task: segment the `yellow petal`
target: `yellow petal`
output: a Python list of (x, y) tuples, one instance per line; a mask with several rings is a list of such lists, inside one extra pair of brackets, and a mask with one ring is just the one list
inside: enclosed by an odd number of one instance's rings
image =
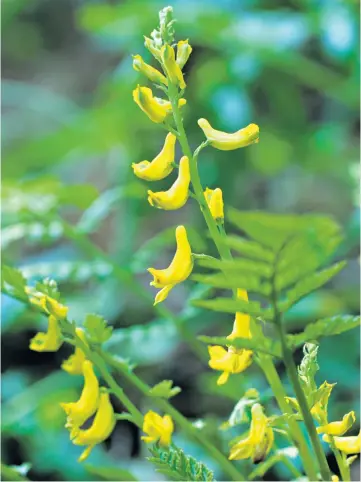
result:
[(160, 444), (164, 446), (170, 445), (171, 441), (171, 436), (174, 430), (174, 426), (172, 418), (168, 414), (162, 417), (155, 412), (150, 411), (145, 414), (143, 424), (143, 431), (148, 435), (141, 438), (147, 443), (151, 443), (155, 442), (159, 440)]
[(155, 83), (167, 85), (169, 84), (165, 76), (159, 71), (148, 64), (144, 62), (144, 61), (140, 55), (134, 55), (133, 58), (133, 69), (145, 75), (148, 79)]
[(175, 150), (176, 136), (171, 133), (169, 133), (166, 137), (163, 148), (159, 154), (151, 162), (143, 161), (137, 164), (132, 163), (132, 167), (136, 176), (147, 181), (155, 181), (163, 179), (171, 173), (173, 169)]
[(342, 421), (332, 422), (328, 424), (323, 426), (317, 427), (317, 433), (322, 434), (326, 434), (336, 436), (340, 436), (347, 432), (351, 428), (354, 423), (356, 419), (354, 410), (344, 415)]
[(220, 150), (232, 150), (247, 146), (251, 144), (259, 142), (259, 127), (255, 124), (251, 124), (244, 128), (232, 134), (213, 129), (206, 119), (199, 119), (198, 124), (201, 128), (212, 146)]
[(78, 459), (78, 463), (79, 461), (80, 463), (86, 460), (89, 456), (95, 445), (89, 445), (82, 453)]
[(217, 385), (221, 385), (225, 384), (228, 380), (230, 375), (230, 373), (226, 371), (224, 371), (217, 380)]
[(151, 205), (160, 209), (169, 210), (175, 210), (181, 208), (186, 204), (189, 194), (190, 174), (189, 165), (189, 161), (187, 157), (183, 156), (180, 161), (179, 167), (179, 171), (177, 179), (168, 191), (156, 192), (149, 190), (148, 193), (148, 200)]
[(168, 296), (170, 291), (173, 289), (174, 285), (167, 285), (158, 292), (155, 298), (154, 305), (164, 301)]
[(181, 69), (175, 59), (175, 53), (173, 47), (167, 44), (165, 44), (161, 49), (162, 60), (164, 68), (171, 83), (178, 86), (183, 90), (186, 86)]
[[(333, 437), (333, 440), (337, 449), (341, 451), (347, 455), (351, 455), (359, 453), (361, 448), (360, 446), (361, 442), (361, 437), (360, 432), (357, 436), (339, 437)], [(323, 440), (329, 443), (330, 441), (330, 435), (323, 435)]]
[(159, 100), (153, 96), (152, 90), (146, 87), (142, 87), (138, 85), (136, 89), (133, 92), (133, 99), (141, 109), (153, 122), (158, 123), (162, 123), (165, 119), (168, 114), (171, 110), (170, 102), (165, 101), (160, 103)]
[(189, 57), (192, 51), (192, 47), (189, 45), (188, 40), (184, 40), (186, 41), (179, 41), (177, 45), (177, 52), (176, 61), (180, 68), (182, 69), (188, 60)]
[[(78, 347), (76, 347), (74, 354), (69, 357), (68, 359), (63, 361), (61, 368), (67, 372), (72, 375), (81, 375), (83, 372), (83, 364), (86, 358), (84, 352)], [(83, 342), (86, 343), (85, 333), (82, 328), (76, 328), (76, 333)]]
[(222, 222), (224, 218), (224, 210), (223, 197), (221, 189), (217, 188), (214, 190), (207, 188), (204, 192), (205, 197), (213, 218), (218, 222)]
[(55, 352), (59, 349), (63, 342), (59, 325), (57, 318), (52, 315), (48, 316), (48, 329), (46, 333), (41, 332), (35, 335), (30, 341), (29, 348), (34, 351), (41, 352)]
[(144, 44), (145, 46), (160, 63), (161, 61), (161, 53), (159, 49), (155, 46), (153, 40), (145, 36), (144, 37), (145, 41)]
[(246, 459), (251, 457), (253, 453), (253, 446), (248, 437), (246, 438), (241, 440), (234, 445), (232, 446), (229, 457), (229, 460), (239, 460)]

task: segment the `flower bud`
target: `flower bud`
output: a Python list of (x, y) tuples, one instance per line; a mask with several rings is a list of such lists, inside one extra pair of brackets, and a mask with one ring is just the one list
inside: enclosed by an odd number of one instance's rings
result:
[(168, 82), (164, 75), (156, 69), (150, 65), (144, 62), (144, 61), (140, 55), (134, 55), (133, 58), (133, 69), (145, 75), (148, 79), (157, 84), (161, 83), (167, 86)]
[(180, 68), (182, 69), (188, 60), (189, 57), (192, 51), (192, 47), (189, 45), (188, 40), (184, 40), (186, 41), (179, 41), (177, 45), (177, 52), (176, 61)]

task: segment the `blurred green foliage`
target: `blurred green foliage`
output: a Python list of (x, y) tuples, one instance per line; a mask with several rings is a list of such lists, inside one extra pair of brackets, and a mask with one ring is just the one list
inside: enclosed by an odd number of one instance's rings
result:
[[(69, 304), (71, 319), (82, 321), (87, 312), (99, 312), (114, 326), (108, 349), (137, 363), (141, 374), (152, 386), (165, 377), (183, 389), (173, 402), (187, 417), (202, 419), (207, 433), (217, 442), (217, 427), (248, 388), (265, 389), (265, 382), (255, 367), (228, 383), (221, 396), (213, 374), (188, 351), (171, 324), (154, 316), (151, 305), (139, 299), (130, 287), (115, 279), (111, 265), (103, 259), (89, 258), (64, 227), (63, 219), (94, 241), (125, 271), (133, 272), (145, 287), (149, 281), (145, 271), (149, 264), (166, 265), (173, 247), (173, 231), (176, 224), (186, 224), (194, 251), (212, 251), (199, 211), (193, 203), (171, 214), (155, 210), (146, 203), (146, 186), (133, 177), (130, 163), (153, 158), (162, 145), (165, 134), (134, 105), (131, 92), (143, 79), (132, 68), (132, 54), (139, 53), (150, 63), (142, 42), (157, 23), (157, 11), (165, 5), (158, 1), (14, 0), (2, 3), (3, 53), (3, 132), (2, 245), (4, 262), (17, 266), (33, 281), (48, 276), (58, 280)], [(260, 144), (230, 154), (210, 149), (201, 155), (200, 170), (204, 186), (223, 188), (225, 204), (243, 210), (258, 209), (283, 213), (323, 212), (334, 217), (342, 226), (345, 234), (338, 255), (347, 257), (348, 265), (329, 285), (299, 302), (287, 315), (288, 330), (297, 332), (310, 321), (343, 313), (357, 314), (359, 307), (359, 269), (358, 160), (359, 156), (358, 1), (297, 0), (225, 0), (173, 1), (178, 39), (188, 38), (194, 50), (185, 70), (187, 84), (185, 124), (194, 148), (204, 139), (196, 121), (203, 116), (216, 127), (231, 132), (253, 121), (261, 126)], [(3, 370), (2, 385), (3, 462), (16, 465), (30, 462), (29, 478), (36, 480), (97, 480), (102, 475), (76, 463), (77, 449), (69, 442), (58, 401), (72, 398), (81, 381), (58, 370), (68, 353), (64, 347), (56, 354), (39, 354), (28, 351), (28, 342), (44, 321), (12, 299), (3, 296), (2, 323)], [(339, 383), (330, 413), (334, 419), (359, 406), (359, 339), (352, 331), (323, 341), (319, 349), (319, 380)], [(154, 469), (145, 459), (135, 428), (126, 422), (120, 422), (109, 449), (97, 447), (91, 460), (92, 467), (115, 466), (132, 471), (140, 480), (154, 480)], [(194, 333), (223, 336), (230, 329), (231, 315), (209, 313), (190, 305), (189, 298), (199, 298), (198, 287), (191, 281), (177, 288), (166, 303)], [(213, 470), (212, 461), (178, 435), (177, 443)], [(272, 475), (282, 479), (284, 472)]]

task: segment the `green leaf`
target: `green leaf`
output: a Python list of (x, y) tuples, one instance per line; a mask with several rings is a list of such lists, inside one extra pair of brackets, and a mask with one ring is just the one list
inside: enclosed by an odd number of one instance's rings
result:
[(212, 300), (195, 300), (191, 303), (195, 306), (219, 312), (228, 313), (233, 313), (240, 312), (255, 317), (261, 317), (266, 320), (273, 320), (273, 313), (271, 309), (263, 310), (259, 302), (253, 301), (249, 301), (237, 300), (226, 298), (216, 298)]
[(346, 263), (344, 260), (340, 262), (335, 264), (330, 267), (323, 270), (319, 272), (314, 273), (308, 276), (297, 283), (292, 289), (288, 290), (283, 301), (278, 304), (278, 307), (281, 312), (284, 312), (291, 308), (295, 303), (308, 294), (324, 285), (326, 283), (340, 271), (343, 269)]
[(277, 357), (281, 357), (281, 347), (279, 342), (263, 337), (254, 337), (249, 339), (243, 338), (237, 338), (231, 341), (225, 337), (221, 337), (199, 336), (198, 339), (203, 342), (209, 344), (214, 345), (218, 345), (227, 346), (231, 345), (237, 348), (241, 348), (264, 353)]
[(20, 271), (7, 265), (2, 265), (1, 271), (2, 275), (1, 278), (1, 282), (2, 290), (9, 293), (22, 298), (27, 298), (25, 291), (26, 281)]
[(260, 278), (255, 275), (241, 276), (236, 275), (232, 272), (228, 272), (227, 275), (223, 273), (212, 275), (194, 275), (190, 278), (197, 282), (217, 288), (224, 289), (235, 289), (245, 287), (247, 288), (247, 291), (261, 294), (265, 296), (269, 296), (271, 292), (271, 284), (267, 282), (261, 282)]
[(149, 390), (149, 395), (153, 397), (160, 397), (168, 399), (180, 393), (181, 389), (178, 387), (173, 387), (173, 381), (171, 380), (163, 380), (163, 381), (157, 384)]
[(220, 270), (227, 274), (230, 273), (234, 273), (239, 271), (243, 276), (250, 274), (261, 276), (266, 278), (270, 278), (272, 274), (272, 269), (268, 264), (263, 262), (244, 259), (225, 260), (220, 260), (208, 257), (206, 258), (198, 260), (198, 264), (203, 267)]
[(103, 317), (99, 315), (93, 314), (87, 314), (84, 322), (84, 326), (86, 330), (88, 339), (92, 343), (103, 343), (107, 341), (111, 337), (113, 329), (112, 327), (107, 325), (107, 323)]
[(227, 246), (232, 249), (249, 258), (268, 262), (272, 262), (274, 258), (274, 253), (269, 249), (257, 243), (238, 236), (228, 235), (226, 241)]
[(11, 243), (21, 240), (25, 240), (31, 243), (46, 243), (53, 242), (61, 237), (63, 233), (63, 226), (61, 222), (54, 220), (48, 223), (33, 222), (31, 223), (19, 223), (8, 226), (2, 229), (1, 234), (1, 247), (4, 249), (8, 247)]
[(293, 349), (309, 341), (317, 340), (323, 337), (337, 335), (357, 327), (360, 325), (360, 316), (344, 315), (339, 315), (333, 317), (321, 319), (314, 323), (309, 324), (303, 332), (295, 335), (289, 335), (288, 339), (289, 344)]
[(124, 469), (114, 466), (97, 466), (89, 464), (84, 464), (85, 469), (91, 474), (99, 478), (99, 480), (110, 481), (138, 481), (138, 479), (130, 472)]
[(149, 450), (153, 456), (147, 459), (157, 467), (157, 472), (159, 472), (166, 476), (167, 480), (184, 481), (214, 481), (214, 477), (213, 472), (208, 469), (203, 463), (190, 456), (184, 454), (183, 450), (176, 448), (165, 449), (154, 444)]

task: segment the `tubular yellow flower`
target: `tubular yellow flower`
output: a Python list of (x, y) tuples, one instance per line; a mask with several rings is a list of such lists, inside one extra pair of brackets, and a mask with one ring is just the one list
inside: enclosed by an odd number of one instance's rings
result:
[(251, 144), (259, 142), (259, 127), (255, 124), (250, 124), (246, 127), (234, 133), (227, 133), (213, 129), (207, 120), (202, 118), (198, 120), (198, 125), (200, 126), (211, 146), (218, 149), (227, 151), (245, 147)]
[(26, 287), (25, 291), (29, 296), (29, 301), (34, 305), (43, 309), (47, 314), (52, 315), (58, 319), (62, 319), (66, 317), (68, 312), (68, 307), (63, 305), (53, 298), (40, 292), (33, 290), (32, 288)]
[(99, 397), (99, 406), (93, 422), (90, 428), (85, 430), (80, 429), (72, 431), (73, 438), (73, 442), (75, 445), (88, 446), (81, 455), (78, 460), (79, 462), (83, 462), (89, 455), (94, 446), (106, 440), (112, 432), (115, 426), (116, 422), (114, 411), (109, 399), (109, 394), (101, 389)]
[(189, 195), (190, 173), (188, 157), (184, 156), (180, 159), (179, 168), (179, 172), (176, 180), (168, 191), (154, 192), (148, 189), (148, 200), (151, 205), (157, 208), (167, 210), (175, 210), (183, 207), (186, 203)]
[(189, 57), (192, 51), (192, 47), (189, 45), (188, 40), (184, 40), (186, 41), (179, 41), (177, 44), (177, 52), (176, 61), (180, 68), (182, 69), (188, 60)]
[(311, 414), (319, 424), (324, 425), (327, 420), (328, 402), (331, 392), (335, 384), (329, 384), (326, 380), (319, 388), (318, 390), (321, 390), (321, 396), (317, 403), (311, 408)]
[(251, 458), (254, 463), (262, 461), (267, 455), (271, 449), (274, 441), (274, 436), (272, 428), (268, 426), (268, 418), (266, 417), (260, 404), (256, 403), (252, 407), (251, 411), (252, 417), (249, 435), (232, 446), (229, 458), (231, 460), (239, 460), (249, 458)]
[(224, 208), (222, 191), (219, 187), (214, 190), (207, 188), (204, 192), (205, 197), (210, 210), (213, 217), (217, 222), (223, 222), (224, 218)]
[[(209, 365), (212, 369), (222, 371), (222, 375), (217, 379), (217, 384), (221, 385), (227, 382), (230, 375), (243, 372), (252, 362), (252, 350), (238, 349), (230, 345), (227, 350), (221, 346), (209, 346), (208, 349), (210, 357)], [(229, 340), (233, 340), (237, 338), (250, 338), (252, 337), (250, 329), (250, 316), (237, 312), (235, 318), (233, 329), (231, 334), (227, 337)], [(237, 289), (237, 299), (248, 301), (248, 296), (246, 291), (242, 289)]]
[(145, 36), (144, 37), (145, 40), (144, 44), (145, 46), (159, 62), (162, 62), (160, 49), (159, 49), (154, 46), (154, 42), (149, 38)]
[[(336, 448), (347, 455), (358, 454), (361, 450), (361, 431), (357, 436), (339, 437), (332, 437), (335, 444)], [(323, 435), (323, 441), (330, 443), (330, 435)]]
[(152, 411), (149, 411), (144, 415), (143, 430), (147, 435), (140, 438), (147, 443), (154, 443), (159, 441), (160, 445), (165, 446), (169, 446), (171, 442), (171, 436), (174, 430), (174, 425), (172, 419), (169, 415), (165, 415), (162, 417), (158, 414)]
[(326, 425), (321, 426), (317, 428), (317, 433), (322, 434), (326, 434), (334, 436), (340, 436), (347, 432), (351, 428), (354, 423), (356, 419), (354, 410), (344, 415), (342, 421), (331, 422)]
[[(170, 114), (172, 110), (170, 102), (153, 96), (152, 90), (146, 87), (142, 87), (138, 85), (136, 89), (134, 89), (133, 94), (133, 99), (141, 109), (153, 122), (157, 123), (161, 123), (164, 121), (168, 114)], [(186, 104), (186, 100), (182, 98), (178, 102), (178, 106), (181, 107)]]
[(51, 314), (48, 318), (48, 328), (47, 332), (40, 332), (35, 335), (30, 341), (29, 348), (34, 351), (41, 352), (54, 352), (59, 349), (63, 342), (59, 325), (58, 321), (56, 317)]
[(144, 61), (140, 55), (134, 55), (133, 58), (133, 69), (145, 75), (148, 79), (155, 83), (168, 85), (167, 78), (159, 71), (150, 65), (144, 62)]
[(85, 360), (82, 367), (84, 378), (84, 386), (80, 397), (77, 402), (67, 403), (62, 403), (60, 404), (67, 416), (67, 420), (66, 427), (71, 428), (75, 427), (75, 428), (79, 427), (89, 418), (95, 413), (98, 407), (99, 397), (99, 382), (94, 372), (92, 362)]
[(164, 301), (167, 297), (170, 291), (175, 285), (180, 283), (187, 279), (191, 273), (193, 268), (193, 261), (190, 244), (189, 243), (186, 230), (184, 226), (178, 226), (176, 229), (176, 236), (177, 248), (173, 259), (168, 268), (160, 270), (149, 268), (148, 271), (153, 275), (154, 279), (150, 284), (152, 286), (163, 289), (157, 293), (154, 304)]
[[(63, 361), (61, 368), (67, 372), (72, 375), (81, 375), (83, 372), (83, 363), (86, 358), (84, 352), (77, 346), (74, 353), (68, 359)], [(76, 328), (76, 333), (83, 342), (86, 343), (85, 333), (82, 328)]]
[(175, 59), (175, 53), (173, 47), (165, 43), (161, 49), (161, 53), (163, 65), (169, 79), (171, 83), (178, 86), (183, 90), (186, 86), (181, 69), (181, 68)]
[(149, 181), (155, 181), (163, 179), (169, 175), (172, 172), (175, 154), (176, 135), (169, 133), (166, 137), (164, 146), (160, 153), (150, 162), (146, 160), (137, 164), (133, 162), (132, 167), (135, 175), (140, 178)]

